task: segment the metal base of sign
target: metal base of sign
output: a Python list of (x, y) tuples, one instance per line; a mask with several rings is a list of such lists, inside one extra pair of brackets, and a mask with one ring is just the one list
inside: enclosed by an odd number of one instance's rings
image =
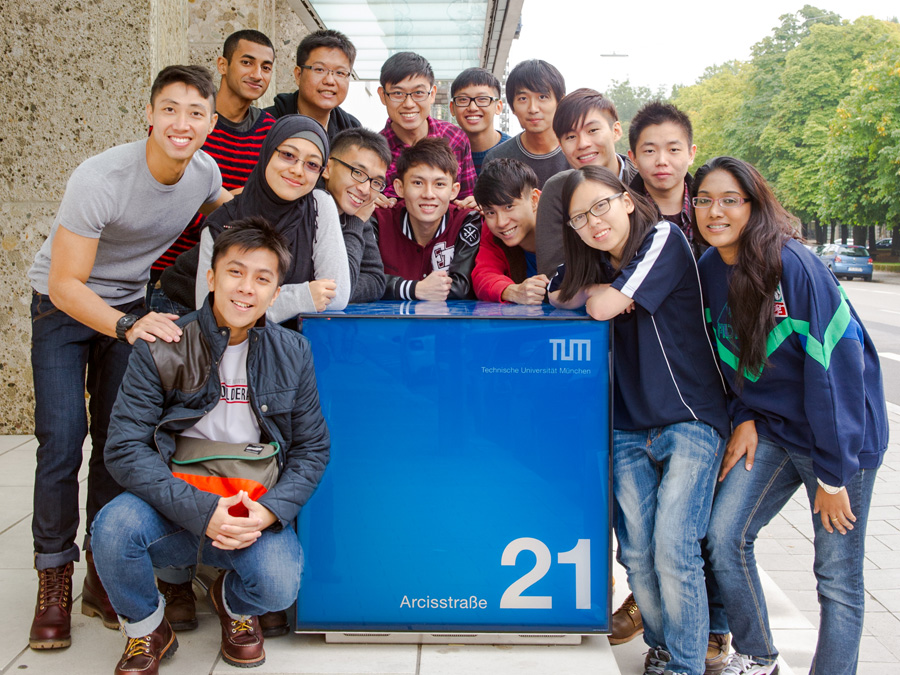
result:
[(581, 645), (583, 635), (576, 634), (521, 634), (499, 633), (460, 633), (354, 632), (325, 632), (325, 642), (333, 643), (436, 644), (519, 645), (528, 644), (541, 645)]

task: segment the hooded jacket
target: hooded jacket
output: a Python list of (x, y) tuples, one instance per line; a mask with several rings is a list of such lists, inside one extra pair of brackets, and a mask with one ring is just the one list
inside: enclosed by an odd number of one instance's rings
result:
[[(220, 497), (200, 490), (173, 476), (168, 464), (175, 450), (174, 435), (192, 426), (216, 406), (221, 396), (218, 364), (228, 344), (230, 331), (217, 325), (209, 296), (201, 309), (177, 320), (184, 333), (178, 343), (136, 341), (110, 420), (104, 459), (111, 476), (126, 490), (139, 497), (171, 521), (202, 537)], [(277, 484), (257, 501), (279, 519), (271, 527), (278, 529), (289, 526), (317, 487), (330, 456), (330, 436), (320, 408), (310, 345), (305, 337), (278, 325), (262, 321), (249, 331), (247, 370), (250, 405), (259, 425), (262, 443), (275, 441), (280, 445), (279, 462), (280, 475)]]

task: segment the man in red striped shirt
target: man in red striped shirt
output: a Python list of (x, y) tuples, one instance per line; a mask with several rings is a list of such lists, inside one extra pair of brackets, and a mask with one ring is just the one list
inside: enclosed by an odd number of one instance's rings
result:
[[(243, 187), (258, 157), (263, 140), (275, 121), (273, 116), (252, 104), (266, 92), (272, 76), (275, 55), (273, 45), (267, 36), (257, 30), (237, 31), (226, 38), (222, 56), (217, 58), (217, 68), (222, 78), (216, 97), (217, 122), (202, 148), (219, 166), (224, 188), (234, 193)], [(148, 304), (156, 311), (167, 312), (182, 315), (192, 310), (171, 301), (163, 294), (157, 283), (164, 269), (172, 264), (177, 256), (197, 244), (203, 224), (203, 216), (198, 213), (185, 229), (181, 236), (152, 266)]]

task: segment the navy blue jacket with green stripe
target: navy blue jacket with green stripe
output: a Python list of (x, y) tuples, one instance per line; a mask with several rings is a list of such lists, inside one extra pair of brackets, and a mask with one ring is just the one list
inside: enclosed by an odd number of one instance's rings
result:
[(699, 266), (707, 313), (722, 369), (732, 391), (728, 407), (734, 426), (751, 419), (755, 420), (758, 433), (787, 448), (795, 449), (811, 456), (817, 478), (831, 486), (844, 486), (860, 468), (878, 468), (888, 443), (888, 424), (881, 372), (876, 349), (836, 278), (811, 252), (795, 240), (788, 241), (782, 250), (783, 273), (774, 306), (776, 324), (767, 341), (768, 362), (757, 377), (745, 372), (741, 389), (735, 387), (739, 350), (727, 298), (731, 267), (723, 262), (717, 250), (711, 247), (701, 258)]

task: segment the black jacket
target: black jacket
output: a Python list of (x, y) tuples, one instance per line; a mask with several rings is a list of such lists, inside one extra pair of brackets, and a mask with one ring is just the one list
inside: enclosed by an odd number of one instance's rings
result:
[[(339, 132), (349, 128), (356, 128), (362, 126), (359, 120), (338, 106), (331, 111), (327, 131), (329, 142), (333, 142), (334, 138)], [(277, 119), (290, 114), (298, 114), (297, 102), (299, 91), (277, 94), (273, 105), (264, 109), (264, 111), (270, 113)]]
[[(184, 331), (178, 343), (136, 341), (111, 417), (104, 458), (111, 475), (125, 489), (135, 494), (171, 521), (198, 535), (203, 535), (220, 498), (215, 494), (204, 492), (173, 476), (168, 464), (174, 451), (174, 435), (193, 425), (220, 402), (220, 381), (217, 366), (229, 340), (229, 329), (218, 327), (210, 306), (212, 294), (200, 309), (177, 321)], [(263, 442), (279, 442), (280, 475), (277, 484), (257, 501), (278, 517), (272, 528), (283, 528), (293, 521), (315, 490), (329, 460), (330, 436), (321, 412), (310, 347), (306, 338), (275, 324), (261, 325), (250, 329), (247, 368), (250, 404), (259, 424)]]

